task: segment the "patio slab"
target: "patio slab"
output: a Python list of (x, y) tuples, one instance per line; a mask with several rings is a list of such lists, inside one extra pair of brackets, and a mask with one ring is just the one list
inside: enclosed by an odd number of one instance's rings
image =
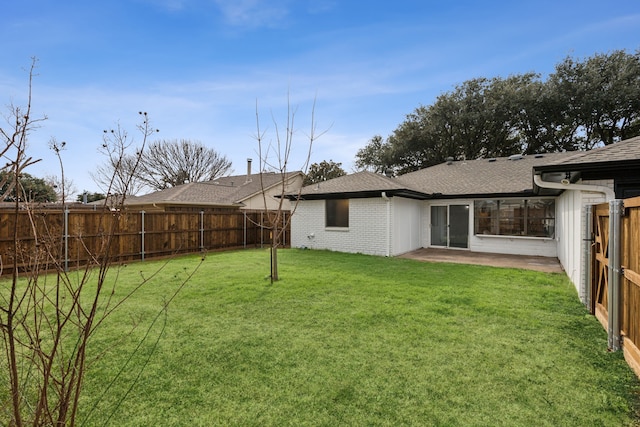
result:
[(503, 254), (472, 252), (467, 250), (463, 250), (432, 248), (424, 248), (398, 256), (401, 258), (416, 259), (415, 260), (431, 262), (443, 262), (482, 265), (501, 267), (526, 269), (552, 273), (563, 273), (564, 271), (558, 259), (553, 257), (531, 256)]

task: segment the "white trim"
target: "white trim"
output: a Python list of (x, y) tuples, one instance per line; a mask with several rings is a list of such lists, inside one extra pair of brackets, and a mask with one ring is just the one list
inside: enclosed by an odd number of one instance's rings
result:
[(475, 234), (474, 232), (473, 236), (480, 238), (494, 238), (511, 239), (534, 240), (550, 241), (554, 241), (557, 239), (555, 238), (535, 236), (528, 236), (510, 235), (506, 235), (484, 234)]

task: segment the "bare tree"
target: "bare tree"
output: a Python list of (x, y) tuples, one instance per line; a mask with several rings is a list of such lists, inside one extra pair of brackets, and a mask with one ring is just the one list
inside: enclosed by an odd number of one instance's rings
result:
[[(258, 107), (256, 102), (256, 124), (257, 132), (255, 138), (258, 143), (258, 155), (260, 163), (260, 170), (270, 170), (280, 175), (279, 186), (279, 202), (276, 209), (269, 209), (262, 172), (260, 176), (261, 187), (268, 224), (272, 236), (270, 250), (271, 283), (279, 280), (278, 263), (278, 248), (282, 243), (283, 234), (289, 225), (297, 205), (298, 197), (291, 207), (290, 215), (285, 215), (284, 203), (285, 197), (290, 191), (288, 187), (288, 174), (292, 150), (298, 142), (296, 138), (295, 123), (297, 108), (292, 108), (288, 98), (285, 129), (280, 128), (276, 119), (272, 116), (272, 121), (274, 125), (274, 140), (266, 142), (266, 131), (261, 130)], [(306, 175), (310, 161), (312, 146), (316, 139), (326, 132), (317, 133), (315, 119), (315, 99), (311, 113), (310, 131), (304, 142), (309, 146), (302, 164), (301, 169)]]
[[(41, 214), (23, 197), (15, 197), (14, 207), (8, 220), (9, 228), (13, 230), (11, 253), (0, 259), (0, 272), (11, 270), (11, 279), (0, 281), (0, 331), (2, 350), (0, 365), (9, 373), (0, 375), (0, 417), (10, 426), (73, 426), (77, 423), (81, 392), (90, 362), (99, 358), (98, 354), (92, 353), (90, 343), (104, 320), (117, 309), (150, 279), (145, 277), (123, 296), (116, 296), (117, 280), (107, 280), (116, 238), (115, 232), (123, 214), (122, 209), (102, 210), (98, 220), (100, 233), (92, 246), (77, 236), (77, 246), (83, 248), (89, 256), (89, 262), (70, 273), (63, 261), (63, 235), (61, 225), (56, 221), (48, 221), (49, 214)], [(17, 194), (22, 191), (19, 177), (27, 167), (38, 162), (27, 155), (27, 141), (30, 134), (44, 118), (32, 118), (31, 92), (35, 59), (29, 72), (27, 107), (18, 107), (11, 105), (6, 127), (0, 129), (0, 153), (7, 162), (4, 170)], [(118, 160), (125, 157), (126, 138), (106, 138), (104, 149)], [(140, 112), (142, 121), (138, 128), (143, 135), (142, 150), (147, 139), (154, 131), (150, 126), (147, 114)], [(124, 195), (133, 176), (114, 176), (107, 188), (111, 191), (117, 179), (121, 180)], [(163, 306), (158, 315), (166, 312), (166, 306), (192, 275), (194, 271), (178, 287)], [(53, 143), (52, 147), (62, 165), (60, 153), (63, 144)], [(30, 236), (24, 237), (25, 230), (31, 230)], [(52, 275), (44, 274), (46, 270), (53, 271)], [(62, 183), (65, 174), (61, 171)]]
[(49, 147), (56, 155), (59, 161), (61, 174), (60, 176), (53, 174), (46, 175), (44, 178), (45, 182), (54, 189), (56, 196), (58, 202), (65, 203), (73, 199), (78, 190), (75, 186), (73, 180), (69, 179), (64, 176), (64, 169), (62, 166), (62, 160), (61, 153), (65, 148), (67, 142), (58, 142), (55, 138), (51, 138), (49, 142)]
[[(144, 135), (143, 147), (135, 150), (135, 155), (129, 152), (134, 149), (134, 140), (118, 122), (115, 129), (103, 130), (103, 142), (99, 150), (106, 157), (106, 161), (97, 167), (95, 171), (90, 173), (93, 180), (106, 195), (135, 195), (145, 188), (146, 183), (138, 178), (136, 171), (141, 162), (141, 156), (146, 144), (146, 139), (158, 129), (139, 129)], [(146, 117), (146, 113), (140, 113)]]
[(139, 180), (155, 190), (160, 190), (191, 182), (209, 181), (224, 175), (231, 169), (231, 162), (223, 155), (219, 154), (216, 150), (204, 146), (201, 142), (184, 139), (160, 140), (151, 143), (145, 152), (137, 176)]
[[(206, 147), (200, 142), (183, 139), (179, 140), (160, 140), (152, 142), (143, 150), (137, 149), (135, 154), (129, 154), (122, 156), (117, 152), (108, 152), (108, 147), (114, 147), (113, 142), (119, 141), (114, 145), (130, 149), (132, 142), (126, 132), (119, 126), (115, 129), (105, 132), (105, 143), (102, 150), (107, 156), (107, 161), (96, 169), (92, 176), (102, 191), (111, 184), (115, 193), (124, 194), (123, 189), (125, 179), (129, 182), (127, 186), (130, 195), (135, 195), (144, 189), (161, 190), (190, 182), (210, 181), (225, 174), (231, 169), (231, 163), (225, 156), (221, 155), (213, 149)], [(116, 179), (112, 184), (111, 179), (115, 174)]]

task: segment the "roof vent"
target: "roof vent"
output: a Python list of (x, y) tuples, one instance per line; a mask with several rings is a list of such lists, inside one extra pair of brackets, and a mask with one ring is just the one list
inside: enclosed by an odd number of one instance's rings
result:
[(453, 163), (454, 159), (453, 157), (447, 157), (446, 160), (447, 164), (450, 165)]
[(386, 169), (384, 172), (385, 176), (388, 177), (393, 177), (393, 171), (390, 169)]
[(523, 155), (521, 154), (516, 154), (509, 156), (509, 158), (507, 159), (514, 161), (523, 159)]
[(495, 162), (498, 160), (495, 158), (490, 158), (489, 157), (488, 162)]
[(534, 158), (539, 159), (539, 158), (543, 158), (545, 157), (544, 154), (535, 154)]

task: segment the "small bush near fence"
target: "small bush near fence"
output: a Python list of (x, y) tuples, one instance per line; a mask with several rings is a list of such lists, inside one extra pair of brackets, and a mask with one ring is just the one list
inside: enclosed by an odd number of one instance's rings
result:
[[(272, 243), (266, 212), (260, 211), (225, 210), (192, 212), (162, 212), (87, 210), (60, 210), (42, 209), (16, 212), (8, 211), (0, 212), (0, 255), (4, 274), (10, 273), (14, 258), (18, 257), (18, 268), (26, 270), (37, 264), (41, 270), (51, 269), (58, 262), (66, 269), (87, 264), (95, 260), (96, 255), (101, 253), (107, 239), (114, 238), (109, 256), (113, 262), (120, 262), (167, 256), (175, 254), (248, 247), (255, 248)], [(282, 246), (290, 245), (289, 230), (284, 233)], [(17, 236), (17, 246), (14, 246), (14, 231)]]

